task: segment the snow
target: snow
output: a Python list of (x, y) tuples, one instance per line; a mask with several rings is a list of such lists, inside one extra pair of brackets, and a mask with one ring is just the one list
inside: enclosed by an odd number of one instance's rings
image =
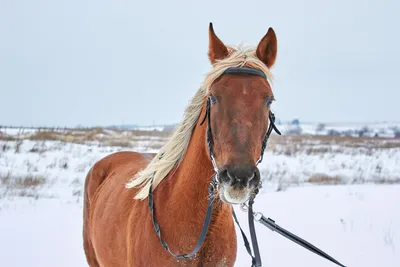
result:
[[(0, 175), (5, 175), (9, 174), (12, 177), (19, 177), (29, 174), (43, 177), (48, 181), (45, 186), (37, 189), (35, 194), (41, 197), (55, 197), (65, 199), (75, 198), (75, 194), (81, 194), (84, 180), (87, 173), (94, 163), (101, 158), (109, 154), (122, 150), (131, 150), (147, 152), (156, 152), (157, 150), (148, 147), (152, 140), (137, 140), (134, 145), (129, 148), (103, 146), (97, 143), (79, 144), (57, 141), (39, 141), (23, 140), (21, 141), (0, 141)], [(2, 192), (2, 188), (0, 188), (0, 197)]]
[[(280, 139), (271, 139), (260, 168), (264, 185), (257, 197), (254, 209), (275, 220), (280, 225), (317, 246), (347, 266), (382, 266), (389, 267), (400, 266), (400, 214), (398, 206), (400, 202), (400, 141), (396, 139), (347, 139), (285, 136)], [(97, 160), (116, 151), (127, 150), (155, 152), (164, 141), (165, 137), (150, 134), (146, 136), (132, 136), (132, 132), (105, 130), (97, 135), (112, 136), (117, 141), (129, 137), (127, 146), (108, 146), (102, 139), (83, 142), (28, 140), (0, 140), (0, 178), (9, 177), (0, 181), (0, 266), (11, 267), (27, 266), (38, 267), (88, 266), (84, 256), (82, 236), (82, 198), (84, 179), (89, 169)], [(336, 266), (257, 223), (256, 228), (264, 266)], [(28, 176), (44, 178), (45, 183), (30, 188), (12, 187), (8, 184)], [(250, 260), (238, 231), (238, 256), (236, 266), (250, 266)], [(309, 178), (318, 175), (340, 180), (341, 185), (318, 185), (309, 182)], [(240, 222), (247, 233), (247, 215), (236, 208)]]
[[(293, 188), (281, 193), (277, 192), (265, 194), (257, 197), (254, 209), (263, 212), (266, 216), (275, 220), (277, 224), (305, 239), (315, 245), (346, 266), (400, 266), (400, 253), (395, 249), (399, 247), (400, 227), (400, 213), (396, 212), (398, 208), (396, 203), (400, 200), (400, 186), (376, 185), (354, 185), (352, 186), (324, 186), (300, 188)], [(255, 224), (265, 266), (335, 266), (334, 264), (314, 254), (266, 228), (260, 224)], [(240, 256), (237, 263), (238, 266), (246, 266), (247, 259), (243, 245), (239, 250)], [(245, 214), (239, 212), (241, 222), (246, 222)]]
[(273, 152), (267, 151), (264, 156), (265, 160), (260, 164), (260, 169), (263, 173), (264, 179), (268, 181), (280, 177), (281, 183), (288, 184), (298, 184), (306, 182), (308, 178), (314, 175), (327, 175), (330, 177), (337, 177), (345, 183), (361, 182), (388, 181), (395, 181), (399, 179), (400, 167), (400, 148), (395, 148), (382, 150), (376, 149), (365, 151), (362, 149), (353, 149), (333, 150), (318, 154), (308, 154), (303, 149), (290, 156)]
[[(291, 186), (299, 186), (307, 183), (310, 178), (317, 175), (340, 180), (340, 183), (353, 184), (351, 183), (399, 182), (400, 164), (400, 141), (395, 139), (390, 139), (392, 143), (384, 143), (389, 141), (371, 139), (370, 143), (365, 142), (348, 144), (344, 142), (333, 143), (329, 140), (322, 144), (319, 140), (307, 139), (299, 141), (290, 141), (288, 138), (287, 143), (270, 144), (259, 167), (261, 172), (265, 190), (274, 190)], [(146, 137), (136, 137), (134, 142), (129, 143), (129, 147), (111, 146), (104, 145), (100, 142), (89, 142), (82, 144), (72, 143), (61, 141), (34, 141), (30, 140), (12, 141), (0, 141), (0, 175), (9, 175), (13, 177), (22, 177), (28, 174), (42, 177), (47, 180), (46, 185), (37, 189), (35, 194), (39, 196), (56, 197), (65, 199), (74, 198), (76, 194), (81, 194), (82, 185), (86, 174), (94, 163), (101, 158), (111, 153), (123, 150), (129, 150), (145, 152), (158, 152), (156, 147), (162, 145), (162, 138), (151, 136)], [(0, 197), (4, 188), (0, 188)]]
[(51, 199), (41, 199), (36, 201), (28, 199), (19, 198), (12, 201), (4, 201), (1, 205), (0, 216), (1, 266), (8, 267), (20, 267), (24, 266), (39, 267), (88, 266), (84, 257), (82, 241), (82, 205), (77, 203), (64, 203), (59, 200)]
[(362, 136), (374, 137), (376, 135), (380, 137), (392, 138), (400, 134), (400, 122), (378, 122), (370, 123), (372, 122), (358, 123), (319, 123), (305, 122), (293, 121), (291, 122), (282, 122), (278, 124), (278, 128), (282, 131), (281, 132), (286, 134), (290, 133), (312, 135), (330, 135), (353, 136), (357, 137)]
[[(274, 219), (277, 223), (320, 248), (347, 266), (373, 267), (377, 266), (396, 267), (400, 265), (400, 254), (398, 250), (400, 245), (400, 213), (396, 212), (400, 201), (400, 185), (360, 185), (344, 186), (313, 186), (298, 188), (291, 188), (283, 192), (271, 192), (258, 194), (254, 209)], [(57, 199), (35, 199), (15, 197), (0, 200), (0, 232), (1, 266), (10, 267), (30, 266), (35, 267), (66, 267), (74, 266), (79, 267), (88, 266), (85, 260), (82, 241), (82, 201), (68, 201)], [(263, 266), (310, 266), (327, 267), (335, 265), (256, 223), (256, 229), (263, 262)], [(250, 259), (238, 231), (238, 254), (236, 266), (250, 266)], [(246, 214), (235, 208), (243, 228), (248, 233)]]

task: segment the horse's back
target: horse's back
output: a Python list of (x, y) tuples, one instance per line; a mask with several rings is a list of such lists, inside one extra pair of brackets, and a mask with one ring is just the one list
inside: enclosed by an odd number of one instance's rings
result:
[[(156, 154), (144, 154), (126, 151), (127, 152), (117, 152), (109, 155), (101, 159), (95, 163), (86, 176), (84, 198), (84, 211), (83, 215), (84, 223), (83, 231), (84, 247), (87, 260), (91, 267), (96, 267), (100, 266), (96, 257), (93, 245), (93, 239), (92, 235), (93, 229), (91, 229), (93, 209), (97, 206), (102, 206), (106, 205), (110, 206), (115, 205), (114, 209), (118, 207), (118, 198), (111, 199), (113, 194), (109, 194), (109, 191), (114, 191), (116, 190), (121, 192), (128, 190), (123, 190), (124, 186), (139, 170), (144, 168)], [(107, 194), (111, 200), (106, 203), (97, 203), (98, 196), (103, 191)], [(134, 195), (132, 191), (129, 190), (133, 199)]]
[[(128, 151), (118, 152), (109, 155), (101, 159), (94, 164), (87, 175), (85, 183), (85, 194), (88, 198), (90, 203), (97, 190), (104, 181), (109, 177), (111, 173), (118, 171), (128, 175), (133, 175), (146, 166), (150, 161), (154, 155), (149, 153), (145, 154), (135, 152)], [(126, 176), (127, 180), (131, 178)], [(123, 178), (121, 175), (119, 177)]]

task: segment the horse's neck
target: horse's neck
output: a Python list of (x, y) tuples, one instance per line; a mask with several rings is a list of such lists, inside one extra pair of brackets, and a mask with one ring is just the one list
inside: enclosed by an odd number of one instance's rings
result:
[[(214, 173), (213, 167), (208, 155), (207, 148), (205, 144), (205, 128), (198, 125), (192, 134), (192, 138), (184, 158), (178, 168), (157, 187), (155, 194), (156, 214), (162, 229), (164, 239), (169, 245), (172, 251), (182, 253), (188, 253), (194, 248), (196, 244), (203, 225), (208, 203), (208, 188)], [(231, 266), (226, 264), (226, 260), (234, 261), (236, 253), (236, 238), (235, 231), (232, 219), (232, 210), (230, 205), (224, 204), (220, 200), (218, 196), (215, 197), (211, 222), (208, 229), (214, 235), (208, 235), (200, 252), (209, 262), (213, 261), (215, 257), (219, 258), (215, 262), (223, 261), (220, 266)]]
[(193, 132), (192, 137), (184, 157), (180, 165), (176, 170), (172, 178), (174, 181), (174, 191), (183, 198), (192, 203), (196, 203), (200, 206), (197, 208), (207, 207), (208, 201), (208, 188), (213, 176), (214, 172), (213, 166), (210, 160), (205, 143), (206, 138), (205, 134), (206, 126), (201, 126), (197, 125)]
[[(208, 194), (208, 188), (212, 179), (214, 172), (213, 166), (208, 155), (205, 138), (205, 134), (206, 126), (199, 126), (199, 123), (194, 130), (191, 139), (184, 157), (182, 161), (176, 169), (172, 171), (168, 177), (158, 186), (154, 193), (156, 204), (159, 208), (156, 208), (156, 212), (161, 221), (166, 217), (170, 221), (175, 220), (180, 223), (186, 220), (195, 221), (202, 225), (209, 201)], [(217, 216), (222, 206), (228, 206), (220, 201), (217, 195), (214, 204), (214, 209), (213, 216)]]

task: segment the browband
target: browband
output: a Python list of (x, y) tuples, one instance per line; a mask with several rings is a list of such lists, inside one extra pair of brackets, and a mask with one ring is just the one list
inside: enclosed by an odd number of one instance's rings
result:
[(248, 74), (253, 75), (260, 76), (267, 80), (267, 77), (265, 73), (259, 70), (251, 68), (243, 67), (231, 67), (233, 68), (229, 68), (224, 71), (223, 74), (239, 74), (243, 73), (244, 74)]

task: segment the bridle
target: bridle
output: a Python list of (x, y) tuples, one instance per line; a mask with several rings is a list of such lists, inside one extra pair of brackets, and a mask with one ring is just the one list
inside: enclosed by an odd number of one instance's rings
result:
[[(210, 111), (211, 105), (211, 98), (208, 96), (206, 104), (206, 112), (200, 124), (201, 126), (207, 118), (208, 122), (206, 136), (210, 159), (213, 165), (215, 173), (213, 175), (212, 180), (208, 188), (208, 194), (209, 202), (201, 233), (195, 248), (190, 253), (184, 254), (174, 254), (169, 248), (166, 242), (162, 239), (160, 227), (156, 220), (154, 213), (154, 204), (152, 188), (153, 179), (151, 181), (149, 189), (148, 202), (154, 228), (162, 246), (173, 256), (177, 258), (194, 258), (204, 242), (209, 226), (211, 219), (213, 205), (215, 198), (215, 190), (218, 183), (218, 169), (215, 160), (213, 146), (214, 145), (211, 128), (211, 115)], [(254, 255), (253, 255), (247, 238), (239, 223), (233, 208), (232, 207), (233, 217), (241, 232), (246, 249), (252, 259), (252, 267), (262, 267), (254, 223), (255, 219), (270, 229), (277, 232), (295, 242), (325, 258), (332, 261), (340, 266), (345, 267), (321, 250), (279, 226), (270, 218), (266, 219), (261, 213), (253, 212), (253, 208), (254, 200), (258, 192), (261, 185), (261, 180), (260, 183), (255, 189), (248, 200), (248, 205), (242, 203), (242, 208), (248, 210), (248, 220)], [(265, 149), (269, 138), (273, 129), (278, 135), (282, 135), (275, 125), (275, 116), (270, 110), (269, 115), (269, 125), (262, 141), (261, 152), (260, 156), (256, 163), (256, 165), (262, 162)], [(267, 80), (265, 73), (256, 69), (244, 67), (233, 67), (224, 71), (222, 75), (227, 74), (244, 74), (260, 76)]]
[[(252, 255), (248, 240), (244, 232), (241, 227), (234, 211), (232, 208), (233, 217), (241, 232), (247, 251), (252, 258), (252, 266), (261, 266), (261, 261), (256, 234), (255, 232), (254, 221), (251, 217), (254, 200), (258, 192), (261, 185), (261, 180), (260, 183), (255, 189), (251, 195), (248, 202), (249, 202), (248, 209), (249, 207), (249, 225), (251, 238), (254, 252), (254, 256)], [(215, 172), (212, 180), (212, 184), (218, 183), (218, 169), (215, 160), (214, 152), (213, 147), (214, 142), (213, 141), (211, 127), (211, 115), (210, 111), (211, 105), (211, 99), (212, 98), (208, 97), (206, 105), (206, 112), (204, 117), (200, 124), (201, 126), (207, 118), (207, 142), (209, 151), (209, 155), (214, 167)], [(275, 116), (270, 110), (269, 115), (269, 125), (262, 141), (261, 150), (260, 156), (256, 163), (256, 165), (262, 162), (265, 149), (269, 138), (273, 129), (277, 134), (281, 135), (275, 124)], [(267, 80), (267, 77), (264, 72), (256, 69), (241, 67), (243, 68), (229, 68), (222, 74), (246, 74), (260, 76)]]
[[(204, 117), (200, 124), (201, 126), (205, 122), (206, 118), (208, 122), (207, 129), (207, 143), (208, 145), (210, 158), (213, 164), (216, 174), (218, 171), (215, 161), (213, 146), (213, 140), (211, 130), (211, 126), (210, 122), (211, 118), (210, 110), (211, 104), (211, 99), (212, 98), (208, 97), (206, 105), (206, 112)], [(257, 165), (262, 162), (264, 153), (266, 146), (268, 140), (273, 129), (277, 134), (281, 135), (280, 131), (277, 128), (275, 124), (275, 116), (270, 110), (269, 115), (269, 119), (270, 123), (262, 141), (262, 144), (260, 156), (255, 165)], [(264, 72), (256, 69), (242, 67), (240, 68), (229, 68), (224, 71), (222, 75), (227, 74), (247, 74), (260, 76), (267, 80), (267, 77)]]

